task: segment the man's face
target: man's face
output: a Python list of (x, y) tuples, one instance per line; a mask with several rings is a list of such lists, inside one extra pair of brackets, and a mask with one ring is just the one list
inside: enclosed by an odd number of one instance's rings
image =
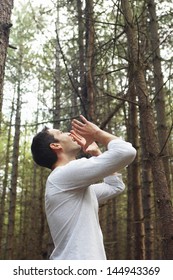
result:
[(68, 132), (63, 132), (57, 129), (49, 129), (49, 133), (53, 135), (56, 140), (58, 140), (58, 142), (61, 146), (63, 150), (65, 153), (69, 153), (74, 151), (78, 151), (79, 152), (81, 148), (81, 147), (75, 140), (72, 135)]

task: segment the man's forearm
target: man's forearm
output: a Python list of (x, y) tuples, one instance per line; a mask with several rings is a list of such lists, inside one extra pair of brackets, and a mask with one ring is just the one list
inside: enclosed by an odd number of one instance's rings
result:
[(118, 139), (119, 138), (107, 132), (100, 129), (99, 131), (98, 129), (94, 135), (94, 140), (99, 143), (107, 147), (108, 143), (112, 140)]

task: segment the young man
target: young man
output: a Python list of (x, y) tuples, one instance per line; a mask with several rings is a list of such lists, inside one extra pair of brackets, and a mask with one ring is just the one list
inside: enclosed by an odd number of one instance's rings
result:
[[(72, 129), (70, 133), (64, 133), (59, 130), (53, 129), (45, 129), (34, 137), (31, 148), (34, 160), (39, 165), (52, 169), (46, 183), (45, 202), (45, 207), (48, 223), (55, 247), (49, 259), (58, 260), (105, 260), (106, 256), (103, 241), (103, 237), (99, 223), (98, 212), (98, 204), (119, 194), (124, 190), (124, 184), (118, 171), (131, 163), (135, 157), (136, 151), (131, 144), (102, 130), (82, 116), (80, 116), (81, 121), (75, 120), (72, 121)], [(82, 146), (84, 152), (88, 153), (93, 157), (77, 159), (76, 158)], [(95, 141), (108, 148), (102, 154)], [(104, 182), (98, 183), (102, 178)]]

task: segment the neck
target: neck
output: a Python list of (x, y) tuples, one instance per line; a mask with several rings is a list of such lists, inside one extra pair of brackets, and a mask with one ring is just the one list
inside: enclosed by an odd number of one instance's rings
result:
[(53, 170), (57, 167), (63, 166), (69, 163), (70, 161), (75, 160), (76, 160), (76, 156), (72, 155), (74, 156), (70, 155), (72, 156), (68, 155), (69, 156), (62, 154), (64, 155), (58, 155), (58, 159), (52, 167), (52, 171)]

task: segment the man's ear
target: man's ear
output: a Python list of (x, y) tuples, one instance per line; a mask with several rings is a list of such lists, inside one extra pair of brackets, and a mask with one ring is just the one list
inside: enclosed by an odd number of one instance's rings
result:
[(61, 150), (62, 148), (60, 144), (58, 143), (50, 143), (50, 148), (55, 151)]

